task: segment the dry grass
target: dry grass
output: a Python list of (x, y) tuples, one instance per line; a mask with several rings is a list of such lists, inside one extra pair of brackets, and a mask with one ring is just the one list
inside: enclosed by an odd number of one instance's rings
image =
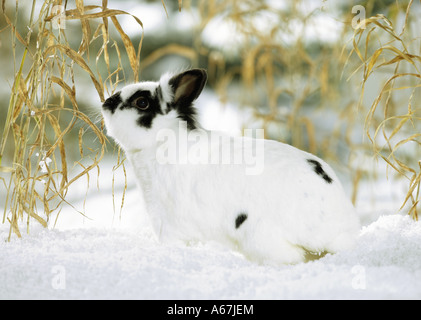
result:
[[(206, 57), (210, 83), (218, 94), (222, 102), (232, 102), (246, 110), (251, 110), (253, 116), (250, 122), (244, 125), (249, 128), (257, 127), (265, 129), (266, 138), (283, 141), (325, 158), (339, 166), (345, 172), (355, 177), (361, 177), (361, 169), (340, 165), (349, 161), (347, 154), (352, 150), (360, 148), (367, 149), (367, 146), (357, 144), (351, 137), (358, 119), (353, 108), (359, 102), (352, 98), (341, 101), (342, 96), (352, 97), (343, 81), (341, 72), (346, 61), (346, 55), (342, 54), (343, 43), (339, 41), (335, 43), (321, 44), (316, 41), (311, 43), (305, 32), (297, 32), (297, 24), (302, 26), (302, 30), (312, 30), (316, 23), (313, 18), (323, 13), (321, 7), (309, 12), (302, 11), (305, 3), (298, 1), (286, 1), (288, 9), (272, 7), (269, 2), (253, 1), (218, 1), (200, 1), (198, 5), (201, 23), (196, 31), (197, 38), (194, 42), (194, 51)], [(233, 63), (231, 58), (217, 48), (208, 48), (201, 41), (200, 36), (211, 20), (223, 16), (223, 20), (235, 24), (237, 36), (243, 39), (238, 61)], [(315, 118), (329, 111), (335, 119), (328, 122), (324, 128), (320, 128), (320, 123)], [(255, 21), (266, 17), (276, 17), (278, 20), (267, 28), (261, 28)], [(350, 30), (350, 23), (344, 23), (341, 29), (334, 30), (342, 40)], [(355, 201), (359, 178), (355, 178), (353, 185)], [(294, 35), (291, 41), (285, 40), (285, 35)]]
[[(113, 92), (121, 80), (122, 68), (121, 47), (110, 37), (110, 28), (115, 28), (120, 36), (133, 74), (132, 80), (139, 80), (139, 58), (142, 40), (136, 48), (119, 23), (117, 17), (130, 13), (107, 8), (107, 1), (103, 0), (101, 6), (85, 6), (82, 0), (76, 0), (75, 8), (67, 9), (67, 2), (55, 1), (44, 1), (39, 12), (35, 12), (36, 1), (33, 1), (30, 16), (26, 23), (28, 27), (23, 34), (18, 31), (19, 2), (13, 10), (6, 13), (5, 0), (2, 4), (4, 17), (8, 26), (1, 32), (11, 32), (12, 46), (14, 61), (19, 63), (15, 67), (15, 75), (0, 146), (0, 171), (9, 174), (9, 179), (2, 178), (7, 192), (3, 222), (7, 220), (10, 224), (9, 240), (13, 231), (19, 238), (21, 234), (17, 221), (26, 219), (28, 233), (31, 217), (46, 227), (53, 212), (59, 213), (63, 204), (67, 203), (66, 196), (70, 186), (79, 179), (86, 176), (89, 182), (89, 173), (97, 167), (104, 155), (106, 144), (106, 138), (102, 130), (85, 114), (81, 112), (76, 97), (76, 81), (81, 80), (76, 77), (88, 77), (98, 96), (98, 100), (104, 101), (104, 96)], [(77, 129), (77, 133), (80, 158), (75, 163), (77, 173), (70, 176), (67, 155), (69, 151), (65, 139)], [(72, 20), (79, 21), (81, 29), (79, 46), (75, 47), (68, 43), (66, 28), (57, 28)], [(11, 136), (14, 152), (10, 166), (3, 165), (3, 155)], [(93, 42), (103, 41), (95, 57), (97, 69), (93, 69), (89, 56)], [(55, 5), (62, 5), (65, 11), (66, 20), (57, 21), (57, 12), (53, 11)], [(93, 132), (97, 143), (94, 148), (84, 139), (87, 131)], [(118, 65), (110, 63), (110, 50), (117, 51)], [(140, 20), (133, 16), (141, 34), (143, 26)], [(95, 21), (96, 29), (92, 31), (90, 21)], [(76, 66), (80, 67), (83, 73), (76, 75)], [(99, 64), (106, 65), (102, 69)]]
[(365, 120), (365, 132), (372, 145), (374, 154), (382, 159), (398, 174), (408, 180), (408, 192), (402, 203), (401, 209), (408, 205), (408, 213), (417, 220), (420, 205), (421, 163), (420, 159), (421, 129), (421, 106), (419, 102), (421, 97), (420, 89), (421, 85), (421, 60), (419, 42), (419, 38), (411, 35), (409, 21), (413, 0), (406, 6), (404, 24), (399, 32), (391, 20), (380, 14), (369, 18), (364, 21), (366, 29), (357, 28), (353, 37), (353, 48), (350, 53), (357, 55), (362, 63), (358, 69), (362, 74), (360, 109), (365, 110), (363, 101), (365, 97), (367, 84), (375, 77), (380, 74), (382, 82), (376, 97), (370, 101)]

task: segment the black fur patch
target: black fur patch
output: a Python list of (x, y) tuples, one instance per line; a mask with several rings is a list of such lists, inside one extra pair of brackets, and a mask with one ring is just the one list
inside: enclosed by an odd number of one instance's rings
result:
[(178, 119), (179, 119), (186, 122), (187, 123), (187, 127), (189, 130), (193, 130), (198, 128), (197, 118), (196, 120), (197, 114), (196, 109), (193, 105), (192, 103), (186, 104), (185, 104), (181, 102), (176, 103), (172, 102), (173, 103), (167, 103), (167, 111), (176, 110)]
[(122, 101), (120, 93), (120, 91), (114, 94), (107, 99), (104, 102), (102, 107), (107, 110), (111, 111), (111, 112), (113, 115), (115, 111), (118, 106)]
[(206, 71), (198, 69), (194, 69), (185, 72), (174, 77), (170, 79), (169, 84), (172, 88), (174, 92), (179, 85), (183, 80), (183, 76), (189, 75), (195, 77), (199, 80), (194, 82), (194, 86), (190, 88), (188, 94), (181, 96), (178, 101), (174, 101), (170, 104), (168, 109), (174, 109), (177, 111), (179, 119), (187, 122), (187, 129), (192, 130), (197, 129), (198, 125), (196, 118), (197, 115), (196, 110), (193, 105), (193, 101), (197, 98), (203, 89), (207, 79)]
[[(153, 94), (147, 90), (140, 90), (136, 92), (120, 107), (121, 109), (130, 108), (136, 110), (140, 117), (137, 120), (137, 124), (142, 127), (151, 128), (153, 121), (157, 114), (163, 114), (160, 104), (159, 97), (158, 89), (157, 88)], [(148, 100), (149, 106), (146, 110), (142, 110), (134, 106), (133, 103), (138, 97), (143, 97)]]
[(160, 102), (162, 103), (164, 102), (162, 92), (161, 86), (159, 86), (156, 88), (155, 95)]
[(307, 159), (308, 163), (310, 163), (313, 167), (313, 169), (317, 175), (321, 176), (325, 181), (329, 184), (333, 182), (333, 179), (329, 176), (326, 173), (323, 169), (321, 164), (317, 160), (311, 159)]
[(195, 107), (192, 105), (179, 105), (177, 108), (178, 118), (183, 121), (186, 121), (187, 125), (188, 130), (193, 130), (198, 128), (196, 117), (197, 115)]
[(235, 226), (237, 230), (246, 220), (248, 216), (244, 213), (240, 213), (237, 217), (235, 221)]

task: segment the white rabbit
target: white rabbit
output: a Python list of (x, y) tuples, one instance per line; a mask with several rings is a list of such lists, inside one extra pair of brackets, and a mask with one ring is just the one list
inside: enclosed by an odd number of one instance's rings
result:
[[(337, 177), (327, 163), (313, 155), (276, 141), (241, 137), (229, 138), (202, 129), (196, 119), (196, 113), (193, 103), (199, 96), (207, 80), (207, 73), (201, 69), (193, 69), (175, 75), (164, 74), (158, 82), (142, 82), (126, 86), (105, 101), (102, 110), (107, 131), (123, 148), (134, 169), (138, 184), (143, 191), (146, 207), (157, 235), (164, 241), (218, 241), (242, 253), (249, 259), (261, 263), (278, 264), (303, 262), (312, 253), (328, 252), (333, 253), (351, 247), (360, 229), (359, 220)], [(231, 161), (238, 156), (258, 151), (261, 146), (262, 169), (252, 173), (246, 173), (251, 164), (246, 161)], [(225, 150), (231, 152), (224, 162), (212, 155), (219, 154)], [(198, 159), (190, 156), (205, 151)], [(175, 145), (179, 147), (171, 149)]]

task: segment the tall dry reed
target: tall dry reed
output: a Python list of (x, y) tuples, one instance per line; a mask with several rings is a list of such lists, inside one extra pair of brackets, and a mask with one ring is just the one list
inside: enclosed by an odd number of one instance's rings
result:
[[(107, 0), (103, 0), (101, 4), (85, 6), (83, 0), (76, 0), (71, 9), (68, 1), (44, 1), (40, 4), (33, 0), (29, 16), (20, 7), (23, 3), (16, 1), (15, 7), (12, 2), (2, 1), (3, 17), (8, 25), (1, 32), (10, 32), (11, 46), (15, 65), (13, 82), (0, 147), (0, 172), (9, 174), (7, 178), (1, 178), (6, 189), (6, 203), (4, 204), (3, 223), (7, 220), (10, 224), (9, 241), (13, 231), (19, 238), (21, 234), (18, 221), (26, 221), (28, 233), (31, 217), (45, 227), (54, 211), (58, 217), (63, 204), (69, 204), (66, 198), (69, 188), (74, 182), (84, 177), (88, 178), (91, 171), (97, 168), (104, 155), (106, 144), (106, 138), (101, 127), (94, 123), (79, 107), (76, 90), (78, 81), (88, 79), (98, 97), (98, 102), (103, 101), (106, 94), (111, 94), (124, 78), (122, 59), (128, 60), (132, 73), (131, 80), (139, 80), (139, 57), (143, 39), (142, 22), (136, 17), (132, 15), (142, 37), (136, 48), (119, 23), (118, 16), (130, 14), (124, 11), (108, 8)], [(76, 161), (70, 176), (68, 159), (69, 147), (65, 142), (68, 135), (77, 136), (80, 159)], [(76, 20), (79, 24), (80, 32), (79, 45), (70, 44), (68, 32), (74, 32), (74, 25), (70, 30), (66, 27)], [(5, 162), (5, 152), (7, 143), (13, 152), (7, 164)], [(97, 49), (94, 65), (90, 58), (90, 53), (96, 45)], [(120, 37), (119, 42), (111, 37), (111, 30), (116, 30)], [(95, 145), (90, 144), (92, 137), (85, 138), (86, 131), (94, 134)], [(117, 61), (110, 61), (110, 51), (116, 52)], [(73, 155), (76, 150), (70, 150)], [(23, 30), (20, 26), (27, 26)]]
[[(398, 21), (393, 22), (384, 15), (379, 13), (360, 22), (360, 26), (356, 28), (352, 41), (353, 47), (349, 54), (357, 56), (361, 63), (355, 72), (362, 73), (361, 91), (359, 107), (361, 111), (366, 110), (365, 127), (365, 132), (372, 146), (372, 151), (375, 156), (382, 158), (393, 171), (408, 181), (408, 189), (400, 209), (406, 207), (409, 214), (417, 220), (420, 205), (421, 165), (421, 107), (420, 103), (421, 99), (421, 58), (419, 32), (412, 23), (415, 17), (411, 14), (412, 0), (403, 8), (396, 4), (391, 5), (396, 17), (400, 17), (403, 22), (401, 27), (394, 26)], [(376, 95), (372, 95), (374, 82)]]

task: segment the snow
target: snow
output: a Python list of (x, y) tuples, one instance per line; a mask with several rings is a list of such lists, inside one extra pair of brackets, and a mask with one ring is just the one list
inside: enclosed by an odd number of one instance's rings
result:
[[(231, 299), (421, 299), (421, 224), (404, 215), (387, 212), (383, 206), (372, 207), (367, 195), (358, 210), (367, 218), (370, 207), (377, 209), (371, 212), (372, 221), (367, 223), (362, 229), (355, 248), (306, 263), (276, 267), (256, 264), (245, 259), (241, 254), (227, 249), (215, 243), (197, 243), (186, 245), (179, 243), (168, 245), (160, 244), (154, 236), (143, 208), (143, 203), (132, 178), (128, 163), (128, 188), (121, 217), (119, 210), (123, 180), (121, 171), (116, 171), (116, 194), (114, 211), (110, 185), (113, 166), (105, 161), (99, 179), (101, 189), (91, 186), (85, 204), (80, 196), (84, 195), (83, 180), (68, 197), (77, 210), (85, 212), (87, 219), (70, 207), (62, 209), (56, 227), (47, 229), (32, 223), (29, 235), (24, 232), (21, 239), (13, 237), (11, 242), (1, 241), (0, 246), (0, 299), (216, 299), (220, 300)], [(3, 241), (8, 235), (8, 224), (0, 225), (0, 237)], [(380, 187), (375, 190), (385, 192), (397, 188)], [(384, 198), (396, 203), (390, 195)]]

